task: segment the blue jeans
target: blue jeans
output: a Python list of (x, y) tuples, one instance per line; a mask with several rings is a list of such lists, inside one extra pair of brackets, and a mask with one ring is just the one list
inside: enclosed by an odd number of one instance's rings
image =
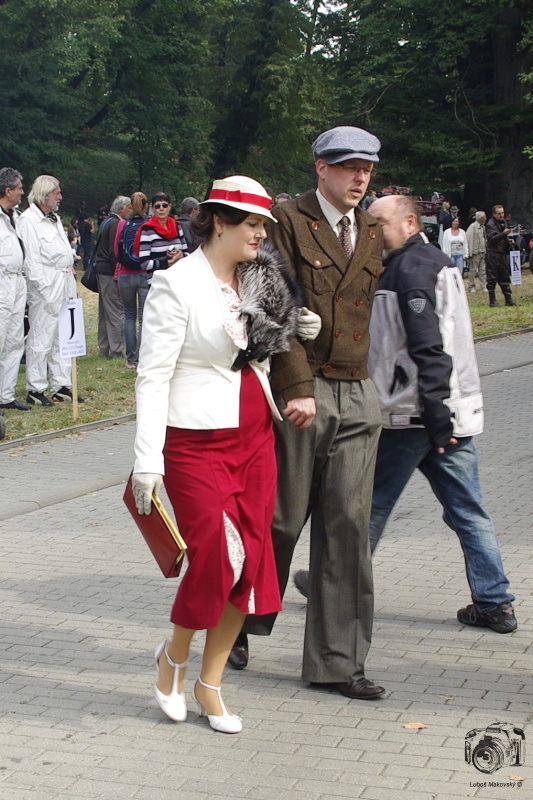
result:
[(451, 259), (453, 263), (459, 270), (462, 276), (464, 267), (464, 262), (463, 255), (453, 255), (452, 254)]
[(138, 364), (142, 324), (143, 309), (149, 288), (145, 271), (137, 273), (121, 274), (118, 279), (118, 286), (124, 309), (124, 329), (126, 353), (126, 360), (131, 363)]
[(371, 551), (375, 550), (391, 512), (414, 471), (417, 467), (428, 480), (435, 495), (443, 507), (443, 520), (458, 536), (463, 552), (466, 568), (466, 573), (474, 604), (479, 611), (486, 611), (499, 604), (514, 601), (514, 596), (507, 592), (509, 584), (504, 572), (501, 556), (492, 520), (483, 507), (479, 481), (477, 453), (471, 437), (459, 439), (457, 445), (447, 445), (445, 454), (437, 454), (424, 428), (397, 429), (382, 429), (377, 458), (370, 525)]

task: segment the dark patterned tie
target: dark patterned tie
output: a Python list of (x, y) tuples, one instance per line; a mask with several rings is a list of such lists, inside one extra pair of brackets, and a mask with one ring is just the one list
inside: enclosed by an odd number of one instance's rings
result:
[(58, 218), (56, 214), (53, 212), (48, 212), (45, 216), (51, 220), (52, 222), (56, 223)]
[(347, 216), (343, 216), (340, 221), (341, 231), (339, 237), (340, 242), (345, 252), (348, 259), (351, 259), (353, 254), (353, 250), (350, 232), (351, 228), (351, 224), (349, 219)]

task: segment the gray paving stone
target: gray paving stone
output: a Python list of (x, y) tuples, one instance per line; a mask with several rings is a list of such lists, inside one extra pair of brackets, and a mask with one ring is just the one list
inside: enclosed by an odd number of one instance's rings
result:
[[(215, 733), (191, 710), (186, 724), (166, 721), (152, 699), (153, 647), (168, 634), (168, 617), (177, 582), (162, 580), (122, 503), (123, 483), (130, 469), (133, 422), (9, 450), (0, 447), (0, 800), (206, 800), (242, 797), (251, 800), (379, 800), (405, 796), (406, 800), (504, 799), (503, 790), (479, 790), (469, 784), (482, 774), (464, 763), (464, 735), (501, 718), (524, 727), (529, 740), (533, 687), (531, 676), (533, 601), (529, 588), (533, 562), (533, 494), (531, 488), (533, 333), (476, 346), (483, 373), (487, 433), (477, 439), (484, 495), (498, 531), (504, 561), (515, 595), (519, 629), (512, 637), (457, 625), (456, 610), (470, 600), (457, 538), (443, 524), (439, 507), (424, 479), (415, 475), (396, 508), (374, 559), (376, 593), (374, 637), (366, 673), (386, 687), (387, 695), (377, 703), (351, 701), (334, 692), (313, 690), (299, 681), (305, 604), (291, 584), (272, 637), (252, 639), (250, 668), (243, 673), (228, 671), (224, 688), (227, 702), (244, 717), (245, 731), (234, 738)], [(533, 758), (527, 750), (524, 766), (512, 768), (525, 778), (524, 787), (533, 786)], [(308, 530), (297, 547), (294, 569), (307, 566)], [(203, 636), (194, 641), (190, 675), (198, 674)], [(428, 730), (408, 731), (401, 726), (410, 721), (424, 722)]]

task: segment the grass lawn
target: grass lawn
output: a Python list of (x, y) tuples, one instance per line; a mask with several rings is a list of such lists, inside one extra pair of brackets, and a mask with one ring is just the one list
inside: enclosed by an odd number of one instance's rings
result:
[[(73, 422), (71, 402), (56, 403), (52, 408), (33, 407), (30, 412), (5, 411), (6, 425), (6, 441), (40, 433), (66, 428), (76, 424), (88, 423), (130, 413), (135, 410), (134, 387), (136, 372), (126, 367), (124, 359), (107, 359), (98, 357), (97, 338), (98, 304), (98, 295), (85, 289), (78, 280), (79, 295), (83, 298), (87, 343), (87, 356), (76, 359), (78, 378), (78, 394), (86, 401), (79, 405), (78, 421)], [(25, 364), (20, 369), (17, 385), (16, 397), (24, 403), (26, 397)]]
[[(498, 333), (524, 328), (533, 327), (533, 275), (528, 267), (524, 267), (522, 271), (522, 285), (518, 287), (512, 287), (513, 299), (518, 303), (517, 307), (505, 307), (503, 296), (499, 287), (496, 288), (496, 301), (501, 304), (501, 308), (490, 308), (488, 304), (488, 295), (477, 290), (475, 294), (468, 293), (474, 333), (475, 337), (488, 336)], [(467, 288), (467, 279), (464, 284)]]
[[(34, 407), (30, 412), (5, 411), (7, 431), (5, 441), (22, 438), (34, 434), (63, 429), (76, 424), (93, 422), (134, 412), (134, 393), (135, 371), (127, 369), (123, 359), (106, 360), (97, 356), (97, 318), (98, 296), (86, 290), (78, 281), (79, 293), (83, 299), (87, 340), (87, 356), (77, 359), (78, 383), (78, 392), (86, 401), (79, 405), (79, 419), (74, 423), (71, 403), (55, 403), (53, 408)], [(474, 294), (468, 293), (475, 337), (484, 336), (533, 326), (533, 275), (529, 269), (524, 268), (522, 274), (523, 286), (513, 288), (513, 296), (520, 304), (516, 307), (489, 308), (487, 294), (478, 291)], [(25, 366), (21, 365), (16, 394), (18, 399), (25, 401), (26, 394), (25, 375)], [(503, 304), (503, 296), (497, 287), (497, 301)]]

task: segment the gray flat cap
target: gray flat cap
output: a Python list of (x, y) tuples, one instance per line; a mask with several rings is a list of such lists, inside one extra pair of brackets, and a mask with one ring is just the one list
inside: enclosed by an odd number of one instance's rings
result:
[(377, 154), (381, 146), (380, 139), (363, 129), (350, 126), (338, 126), (319, 135), (312, 145), (313, 154), (315, 161), (320, 158), (330, 165), (337, 164), (350, 159), (357, 158), (374, 162), (378, 162), (379, 158)]

